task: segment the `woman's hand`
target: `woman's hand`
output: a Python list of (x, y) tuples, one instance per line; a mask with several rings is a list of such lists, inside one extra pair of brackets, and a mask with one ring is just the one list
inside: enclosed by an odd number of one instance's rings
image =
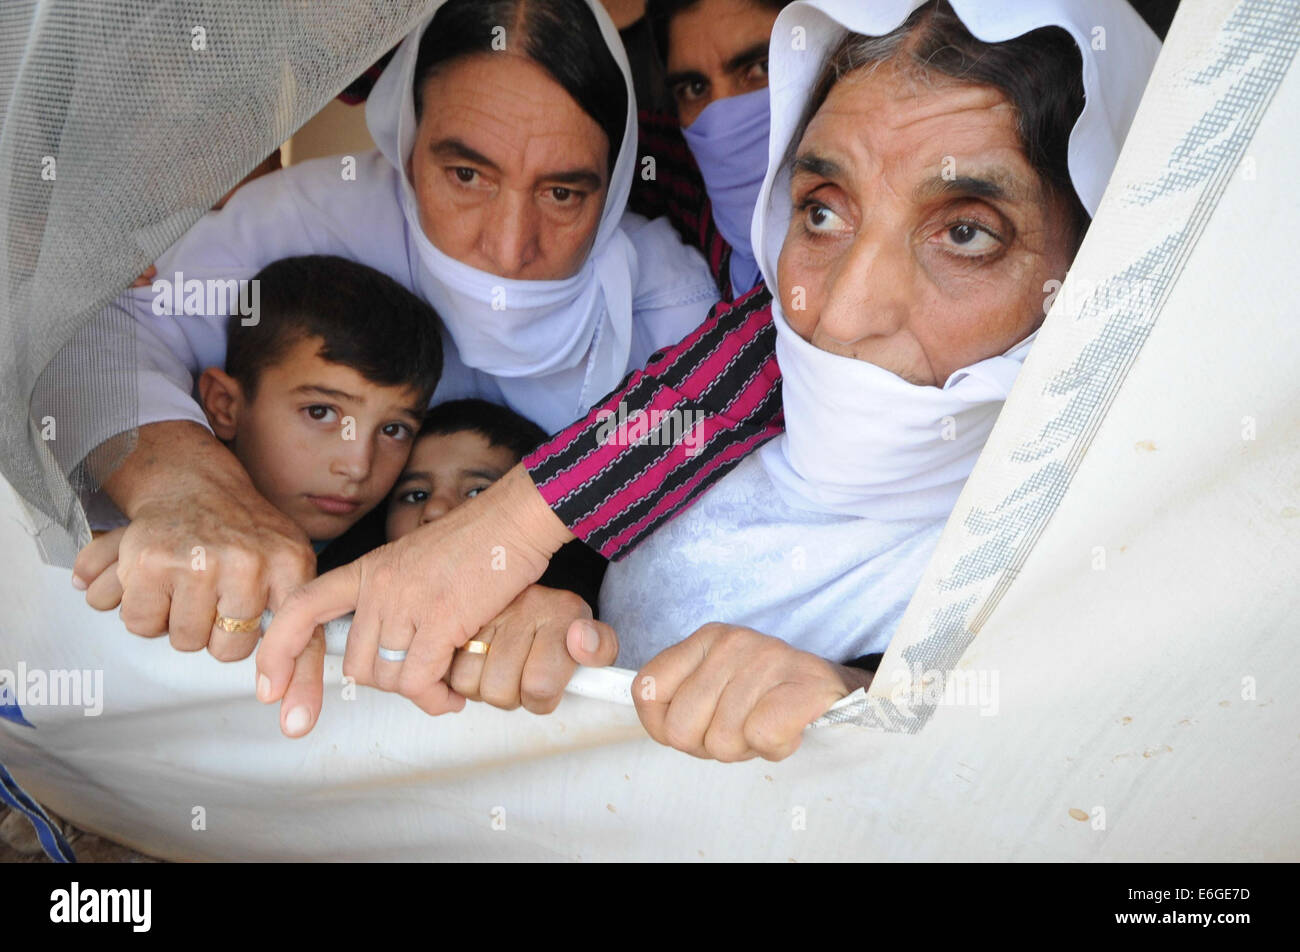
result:
[(656, 741), (698, 757), (733, 762), (758, 756), (775, 761), (790, 756), (800, 745), (804, 728), (840, 699), (870, 681), (871, 673), (841, 666), (748, 628), (711, 622), (649, 661), (636, 677), (632, 692), (641, 723)]
[(582, 598), (572, 592), (531, 585), (476, 635), (474, 640), (489, 645), (487, 654), (456, 653), (447, 680), (454, 691), (469, 700), (479, 700), (509, 711), (521, 706), (535, 714), (550, 714), (558, 705), (578, 662), (591, 666), (611, 665), (618, 655), (618, 641), (611, 627), (593, 620), (592, 610)]
[[(246, 658), (256, 645), (259, 631), (229, 632), (216, 626), (218, 614), (235, 619), (258, 619), (268, 606), (274, 611), (287, 593), (313, 576), (316, 558), (303, 531), (261, 497), (234, 456), (203, 428), (189, 422), (166, 422), (141, 426), (136, 450), (104, 481), (106, 490), (132, 522), (118, 538), (117, 575), (121, 583), (121, 618), (128, 631), (148, 638), (167, 633), (174, 648), (185, 651), (207, 650), (220, 661)], [(92, 581), (77, 573), (73, 584), (87, 589)]]
[[(328, 572), (287, 596), (265, 634), (257, 656), (258, 698), (268, 703), (284, 696), (298, 658), (317, 625), (355, 610), (344, 660), (343, 672), (359, 682), (402, 694), (431, 715), (460, 710), (466, 700), (444, 681), (456, 651), (541, 576), (552, 553), (573, 537), (541, 498), (523, 466), (517, 466), (482, 493), (443, 516), (345, 566)], [(306, 720), (313, 724), (320, 704)]]
[[(120, 600), (122, 622), (129, 631), (148, 638), (167, 633), (175, 650), (206, 650), (221, 662), (247, 658), (256, 646), (261, 628), (233, 633), (216, 626), (217, 614), (240, 620), (259, 619), (265, 609), (278, 610), (287, 594), (315, 575), (315, 555), (304, 532), (260, 496), (236, 458), (205, 429), (191, 422), (171, 421), (141, 426), (135, 450), (103, 481), (105, 489), (132, 523), (109, 543), (109, 535), (93, 541), (78, 559), (74, 583), (91, 597), (91, 584), (96, 582), (94, 605)], [(311, 629), (304, 638), (301, 659), (286, 672), (282, 725), (298, 706), (319, 714), (324, 662), (324, 639)], [(103, 580), (115, 542), (117, 566), (108, 573), (120, 582), (120, 593)], [(80, 574), (83, 565), (88, 573), (98, 569), (96, 579)]]
[(79, 551), (73, 566), (74, 587), (84, 588), (87, 605), (98, 611), (108, 611), (119, 606), (124, 592), (118, 574), (118, 561), (120, 545), (127, 528), (123, 527), (105, 533), (94, 539)]

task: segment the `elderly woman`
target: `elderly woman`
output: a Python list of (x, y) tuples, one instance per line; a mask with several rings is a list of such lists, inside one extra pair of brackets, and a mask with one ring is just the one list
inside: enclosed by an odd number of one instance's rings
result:
[(662, 529), (608, 572), (600, 616), (622, 636), (619, 662), (654, 680), (655, 692), (637, 695), (641, 718), (652, 736), (692, 754), (726, 760), (785, 756), (797, 746), (804, 726), (838, 699), (870, 681), (870, 673), (848, 663), (884, 651), (1043, 318), (1043, 288), (1064, 277), (1089, 220), (1068, 170), (1068, 142), (1084, 102), (1081, 57), (1069, 33), (1050, 27), (993, 45), (975, 39), (948, 5), (930, 3), (882, 37), (850, 32), (835, 44), (811, 87), (796, 97), (787, 86), (773, 101), (786, 120), (799, 116), (779, 175), (768, 179), (755, 229), (761, 263), (771, 289), (786, 431), (715, 484), (686, 515)]
[[(1123, 3), (1028, 3), (995, 13), (974, 3), (822, 1), (792, 5), (775, 24), (772, 52), (772, 156), (752, 234), (768, 287), (748, 296), (696, 333), (529, 461), (533, 477), (570, 528), (617, 554), (648, 535), (650, 539), (608, 574), (600, 609), (624, 640), (620, 659), (654, 681), (653, 697), (635, 691), (643, 722), (653, 737), (694, 754), (728, 760), (789, 755), (807, 723), (871, 677), (852, 661), (883, 650), (1000, 409), (1044, 313), (1045, 288), (1064, 276), (1098, 201), (1159, 46), (1153, 35)], [(660, 470), (642, 454), (640, 471), (614, 473), (622, 488), (644, 483), (651, 501), (594, 497), (595, 469), (633, 448), (615, 435), (608, 459), (594, 443), (594, 422), (622, 399), (638, 399), (682, 363), (729, 379), (728, 399), (759, 420), (777, 381), (760, 342), (774, 326), (786, 433), (720, 478), (721, 472), (769, 433), (732, 435), (722, 424), (708, 434), (703, 460), (651, 449), (672, 462)], [(568, 674), (547, 649), (501, 650), (501, 661), (460, 656), (452, 669), (452, 685), (471, 696), (488, 679), (545, 698)], [(566, 537), (528, 484), (495, 495), (507, 507), (520, 548), (536, 557)], [(326, 577), (272, 628), (260, 662), (284, 684), (292, 629), (342, 586)], [(611, 661), (613, 637), (606, 624), (578, 623), (567, 632), (569, 653), (592, 664)], [(648, 534), (690, 498), (692, 483), (708, 490), (677, 523)], [(481, 529), (467, 521), (444, 537), (465, 542)], [(1099, 22), (1109, 31), (1109, 54), (1089, 43)], [(558, 625), (528, 637), (564, 641)], [(458, 602), (468, 616), (484, 607), (463, 596)]]
[[(445, 372), (433, 400), (479, 397), (507, 405), (553, 431), (579, 416), (657, 349), (678, 340), (703, 319), (718, 293), (701, 255), (683, 246), (667, 221), (649, 221), (623, 212), (636, 164), (636, 111), (627, 64), (616, 30), (596, 0), (447, 0), (401, 44), (369, 99), (366, 119), (379, 150), (368, 154), (316, 160), (263, 177), (238, 191), (222, 211), (202, 218), (157, 264), (158, 282), (246, 279), (274, 260), (301, 254), (334, 254), (372, 265), (428, 300), (444, 321)], [(191, 391), (195, 374), (223, 363), (227, 312), (172, 314), (156, 286), (129, 292), (135, 319), (139, 446), (102, 484), (131, 524), (121, 542), (122, 618), (128, 629), (143, 636), (167, 632), (178, 649), (208, 648), (223, 661), (246, 657), (257, 641), (247, 623), (315, 573), (313, 553), (302, 533), (258, 495), (235, 460), (212, 436)], [(187, 565), (194, 545), (206, 549), (208, 570), (199, 586)], [(107, 436), (89, 419), (77, 462)]]

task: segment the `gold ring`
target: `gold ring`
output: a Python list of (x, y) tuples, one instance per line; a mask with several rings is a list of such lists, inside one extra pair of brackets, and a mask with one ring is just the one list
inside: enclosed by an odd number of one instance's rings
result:
[(489, 649), (489, 643), (478, 640), (470, 640), (463, 646), (463, 650), (470, 654), (487, 654)]
[(259, 631), (261, 627), (261, 615), (246, 619), (238, 619), (218, 614), (215, 623), (216, 627), (229, 633), (247, 633)]

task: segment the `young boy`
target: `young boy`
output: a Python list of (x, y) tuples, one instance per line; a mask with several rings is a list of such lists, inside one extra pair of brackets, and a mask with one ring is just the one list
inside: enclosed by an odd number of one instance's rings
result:
[[(476, 398), (441, 403), (429, 410), (420, 427), (408, 461), (390, 495), (384, 532), (390, 542), (446, 514), (497, 480), (547, 438), (544, 429), (511, 410)], [(603, 557), (578, 541), (560, 548), (538, 584), (577, 593), (594, 609), (606, 563)]]
[[(333, 256), (306, 256), (275, 261), (257, 274), (260, 307), (253, 322), (230, 318), (225, 367), (204, 369), (197, 383), (199, 399), (215, 435), (232, 450), (261, 494), (305, 532), (318, 553), (384, 501), (407, 460), (426, 407), (441, 374), (442, 352), (438, 316), (427, 303), (371, 267)], [(99, 610), (115, 607), (120, 597), (115, 561), (121, 530), (90, 542), (77, 559), (76, 575), (91, 580), (86, 601)]]
[[(577, 665), (565, 646), (566, 634), (574, 620), (593, 621), (607, 560), (578, 540), (559, 548), (542, 577), (475, 636), (475, 643), (487, 646), (482, 654), (458, 651), (447, 676), (448, 683), (466, 698), (509, 709), (522, 705), (534, 713), (549, 713), (559, 702), (563, 687)], [(390, 494), (384, 534), (390, 542), (441, 518), (500, 478), (547, 437), (541, 428), (509, 409), (476, 398), (441, 403), (430, 410), (423, 421), (408, 462)], [(338, 548), (353, 546), (361, 551), (341, 553), (344, 558), (359, 556), (368, 546), (355, 531)], [(612, 662), (617, 649), (613, 639), (606, 641), (604, 663)], [(548, 684), (545, 695), (530, 693), (530, 685)], [(365, 523), (377, 523), (378, 512)]]
[(387, 509), (386, 536), (390, 542), (441, 516), (493, 483), (547, 438), (544, 429), (506, 407), (473, 398), (445, 402), (430, 409), (424, 417), (406, 466), (393, 488)]
[(200, 401), (217, 437), (231, 448), (263, 496), (304, 530), (319, 550), (384, 500), (407, 460), (424, 412), (441, 372), (442, 356), (437, 316), (429, 305), (385, 275), (361, 264), (327, 256), (312, 256), (278, 261), (260, 272), (261, 314), (255, 326), (230, 321), (225, 369), (207, 368), (198, 381)]

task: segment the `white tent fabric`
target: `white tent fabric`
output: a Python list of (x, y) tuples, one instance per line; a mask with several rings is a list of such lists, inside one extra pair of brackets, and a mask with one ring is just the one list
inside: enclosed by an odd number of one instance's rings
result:
[(342, 686), (337, 656), (328, 660), (325, 714), (307, 739), (289, 742), (277, 732), (277, 712), (252, 700), (252, 662), (224, 665), (124, 634), (113, 618), (93, 615), (70, 589), (66, 571), (41, 564), (31, 519), (11, 492), (0, 501), (0, 604), (6, 605), (0, 668), (103, 672), (103, 713), (89, 718), (77, 704), (23, 706), (35, 729), (0, 721), (0, 759), (35, 797), (73, 822), (159, 856), (178, 859), (1061, 859), (1296, 859), (1300, 854), (1300, 706), (1288, 680), (1299, 669), (1300, 391), (1293, 364), (1300, 347), (1292, 226), (1300, 211), (1289, 158), (1300, 148), (1300, 8), (1286, 0), (1202, 0), (1180, 10), (1091, 231), (869, 692), (838, 707), (789, 760), (725, 765), (696, 760), (649, 741), (628, 706), (571, 695), (549, 718), (482, 707), (432, 720), (398, 697)]

